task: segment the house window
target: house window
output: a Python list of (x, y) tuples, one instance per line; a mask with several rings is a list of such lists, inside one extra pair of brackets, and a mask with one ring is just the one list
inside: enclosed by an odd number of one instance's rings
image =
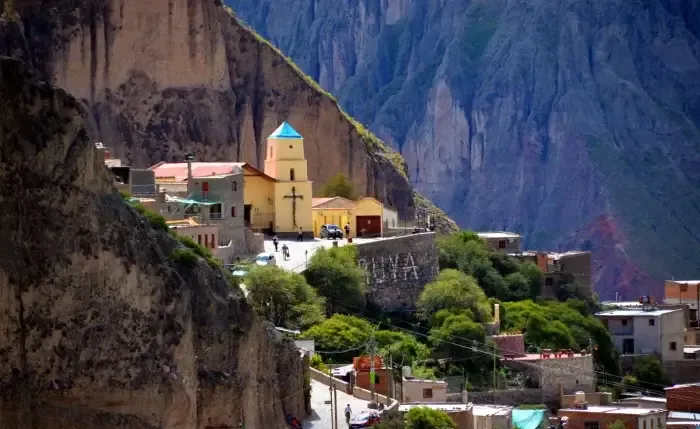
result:
[(677, 346), (676, 342), (670, 342), (670, 349), (671, 351), (675, 351), (677, 350)]
[(295, 181), (295, 171), (292, 167), (290, 170), (290, 181)]
[(215, 234), (211, 234), (211, 247), (212, 249), (216, 248)]
[(587, 421), (589, 422), (584, 422), (584, 429), (600, 429), (598, 421)]
[(273, 158), (273, 147), (270, 147), (270, 152), (269, 150), (270, 154), (270, 158)]
[(622, 319), (621, 321), (621, 325), (623, 326), (627, 326), (628, 321), (626, 320), (628, 319)]
[(423, 398), (426, 399), (432, 399), (433, 395), (433, 389), (431, 388), (424, 388), (423, 391)]
[(208, 234), (205, 234), (204, 237), (204, 247), (207, 248), (209, 247), (208, 236), (209, 238)]
[(680, 292), (687, 292), (688, 288), (688, 285), (686, 284), (682, 285), (680, 285)]
[(207, 182), (202, 182), (202, 192), (208, 192), (209, 190), (209, 183)]
[(200, 235), (196, 236), (198, 237), (197, 240), (199, 245), (203, 244), (202, 243), (202, 236)]
[(645, 418), (643, 421), (643, 428), (641, 429), (647, 429), (647, 422)]
[(498, 244), (498, 248), (501, 249), (505, 249), (507, 246), (507, 241), (505, 240), (499, 240)]
[(235, 209), (236, 209), (235, 207), (231, 207), (231, 217), (235, 218), (236, 217), (236, 213)]
[(550, 286), (552, 286), (554, 283), (554, 279), (552, 277), (549, 277), (545, 278), (545, 285)]
[(232, 183), (232, 191), (236, 192), (237, 190), (237, 182), (234, 180)]
[(655, 319), (649, 319), (648, 322), (649, 326), (655, 326)]

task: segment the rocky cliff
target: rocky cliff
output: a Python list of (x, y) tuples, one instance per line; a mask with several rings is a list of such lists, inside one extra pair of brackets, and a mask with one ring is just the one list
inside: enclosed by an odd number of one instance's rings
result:
[(227, 0), (237, 14), (280, 48), (339, 99), (341, 105), (404, 155), (410, 176), (418, 188), (464, 227), (517, 230), (525, 235), (527, 247), (561, 249), (572, 245), (595, 251), (595, 274), (600, 294), (609, 298), (617, 291), (632, 297), (643, 291), (659, 291), (660, 279), (699, 277), (700, 212), (700, 4), (693, 0), (582, 1), (388, 0), (364, 0), (353, 2), (319, 2), (315, 0)]
[(231, 288), (221, 270), (213, 270), (202, 259), (192, 267), (167, 259), (179, 243), (168, 234), (155, 231), (148, 222), (122, 202), (84, 126), (84, 113), (75, 99), (30, 75), (21, 62), (0, 57), (0, 269), (0, 427), (23, 429), (235, 428), (285, 428), (284, 413), (303, 415), (305, 399), (304, 365), (292, 343), (275, 339), (273, 330), (257, 322), (239, 290)]
[[(25, 59), (38, 69), (42, 77), (69, 92), (88, 106), (90, 135), (114, 148), (115, 155), (142, 167), (161, 161), (181, 160), (186, 152), (194, 150), (200, 160), (241, 160), (262, 167), (267, 136), (285, 119), (304, 135), (310, 175), (316, 189), (340, 171), (352, 179), (361, 193), (373, 196), (398, 209), (403, 218), (411, 218), (416, 208), (413, 189), (408, 179), (403, 159), (343, 112), (332, 98), (268, 43), (242, 25), (216, 0), (174, 0), (151, 2), (131, 0), (63, 0), (52, 2), (50, 7), (37, 0), (5, 1), (4, 15), (19, 24), (6, 26), (0, 52)], [(441, 216), (444, 227), (453, 227), (453, 223), (433, 206), (428, 210)]]

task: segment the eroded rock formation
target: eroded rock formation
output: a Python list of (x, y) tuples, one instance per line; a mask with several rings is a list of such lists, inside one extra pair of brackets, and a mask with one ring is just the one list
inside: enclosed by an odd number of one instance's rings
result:
[(238, 428), (242, 421), (248, 429), (283, 428), (285, 412), (304, 416), (304, 365), (292, 342), (276, 340), (273, 332), (255, 319), (239, 290), (230, 287), (223, 273), (200, 261), (194, 268), (167, 260), (179, 243), (168, 234), (156, 231), (120, 199), (84, 125), (84, 115), (77, 100), (30, 75), (23, 63), (2, 57), (0, 61), (0, 261), (0, 427), (18, 429), (55, 429)]
[[(15, 17), (18, 24), (6, 26), (4, 43), (0, 40), (0, 52), (30, 60), (45, 79), (66, 90), (89, 106), (90, 135), (114, 148), (115, 155), (129, 161), (136, 166), (148, 166), (160, 161), (181, 160), (184, 153), (194, 150), (200, 160), (240, 160), (263, 166), (266, 137), (285, 119), (304, 135), (310, 175), (316, 189), (340, 171), (352, 179), (362, 194), (374, 196), (397, 209), (403, 218), (412, 218), (415, 208), (412, 187), (408, 179), (404, 160), (343, 113), (333, 99), (270, 45), (243, 26), (216, 0), (166, 0), (151, 2), (132, 0), (63, 0), (52, 2), (50, 7), (36, 0), (13, 0), (11, 9), (4, 12), (7, 18)], [(454, 226), (447, 218), (443, 225)], [(430, 207), (433, 214), (443, 214)]]

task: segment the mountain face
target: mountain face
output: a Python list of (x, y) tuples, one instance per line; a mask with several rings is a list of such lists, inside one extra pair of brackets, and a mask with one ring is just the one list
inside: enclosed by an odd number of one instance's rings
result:
[(0, 203), (0, 250), (0, 427), (23, 429), (75, 428), (130, 429), (230, 427), (285, 428), (285, 414), (305, 415), (305, 365), (291, 341), (276, 339), (273, 328), (263, 326), (254, 316), (240, 290), (232, 289), (221, 270), (213, 270), (202, 260), (192, 267), (168, 260), (170, 253), (182, 244), (164, 232), (157, 232), (122, 201), (84, 126), (84, 113), (78, 101), (32, 76), (21, 62), (0, 56)]
[(216, 0), (173, 0), (153, 2), (138, 2), (134, 0), (57, 0), (48, 5), (40, 0), (15, 0), (0, 3), (5, 25), (0, 38), (0, 53), (20, 58), (38, 70), (42, 78), (67, 91), (88, 106), (90, 136), (113, 149), (113, 154), (140, 168), (161, 161), (181, 160), (185, 153), (194, 150), (199, 160), (240, 160), (262, 167), (267, 136), (285, 119), (304, 136), (310, 174), (316, 189), (340, 171), (352, 179), (360, 193), (373, 196), (396, 208), (403, 218), (411, 218), (417, 210), (421, 214), (427, 211), (440, 218), (440, 225), (449, 230), (455, 224), (423, 199), (414, 200), (414, 191), (407, 177), (405, 161), (399, 155), (357, 124), (338, 107), (337, 102), (264, 40), (243, 26)]
[(339, 103), (406, 158), (410, 178), (418, 188), (462, 226), (477, 229), (506, 229), (522, 232), (529, 248), (558, 250), (575, 247), (593, 250), (598, 293), (609, 299), (616, 291), (631, 298), (642, 292), (659, 292), (662, 278), (700, 277), (700, 146), (700, 2), (689, 0), (580, 1), (576, 0), (370, 0), (330, 2), (311, 0), (226, 0), (236, 13), (297, 63), (324, 88), (338, 97)]

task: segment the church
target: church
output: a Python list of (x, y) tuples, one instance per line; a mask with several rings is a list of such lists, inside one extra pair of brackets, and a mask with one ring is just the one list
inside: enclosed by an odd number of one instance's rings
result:
[[(263, 172), (247, 163), (233, 162), (196, 162), (192, 159), (182, 163), (160, 163), (149, 168), (155, 172), (156, 184), (168, 194), (184, 197), (189, 206), (196, 205), (199, 213), (214, 210), (216, 216), (208, 216), (204, 213), (205, 218), (221, 220), (243, 216), (243, 224), (253, 229), (284, 236), (296, 237), (300, 230), (306, 238), (313, 238), (312, 201), (312, 183), (308, 177), (307, 161), (305, 157), (303, 137), (287, 122), (283, 122), (267, 139), (266, 157)], [(230, 175), (243, 173), (242, 195)], [(211, 201), (215, 190), (225, 191), (230, 196)]]

